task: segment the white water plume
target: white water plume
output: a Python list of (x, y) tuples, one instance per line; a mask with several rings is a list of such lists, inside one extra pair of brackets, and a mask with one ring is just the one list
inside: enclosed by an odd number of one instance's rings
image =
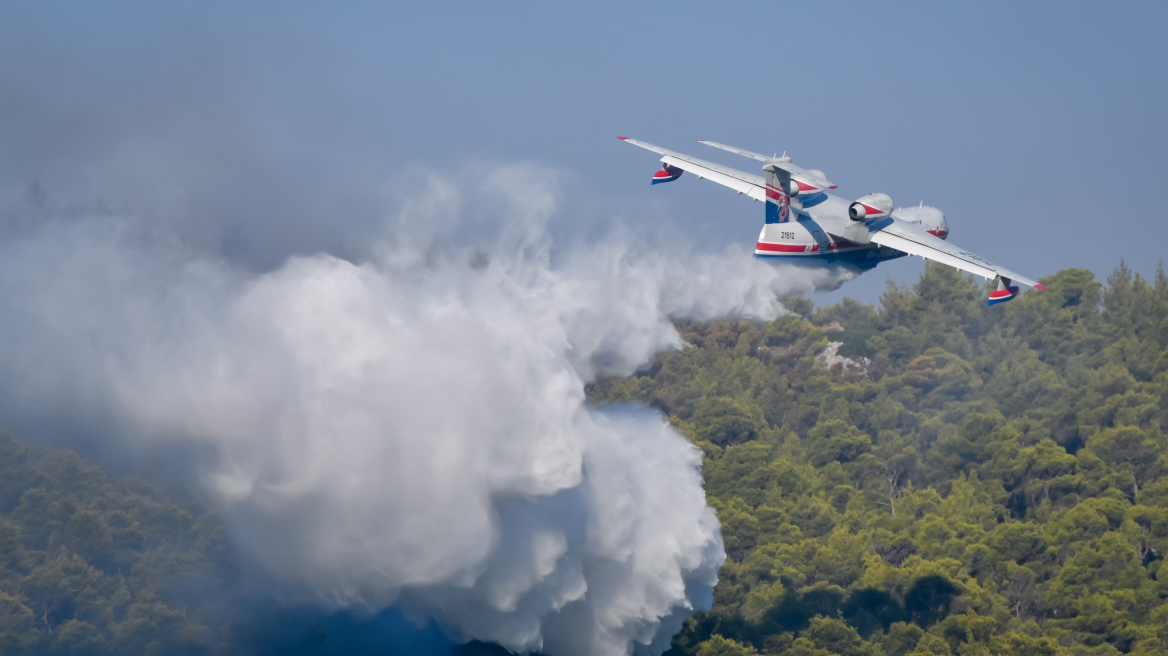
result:
[(721, 317), (772, 318), (781, 312), (778, 296), (840, 283), (849, 272), (770, 266), (741, 249), (716, 254), (636, 248), (619, 229), (600, 241), (556, 249), (546, 227), (561, 200), (553, 176), (518, 166), (498, 168), (467, 192), (434, 182), (404, 205), (367, 261), (355, 263), (326, 254), (293, 258), (269, 274), (253, 275), (142, 235), (127, 222), (112, 219), (50, 220), (0, 243), (1, 380), (12, 393), (0, 408), (0, 422), (28, 426), (51, 414), (107, 418), (136, 440), (190, 439), (211, 445), (218, 456), (204, 476), (225, 505), (235, 541), (290, 589), (310, 592), (328, 605), (377, 609), (393, 604), (418, 617), (433, 617), (456, 640), (480, 639), (520, 652), (538, 650), (557, 655), (660, 653), (692, 610), (707, 607), (724, 557), (716, 519), (701, 490), (701, 453), (649, 410), (598, 411), (584, 406), (584, 384), (599, 373), (629, 374), (659, 351), (682, 346), (671, 321)]

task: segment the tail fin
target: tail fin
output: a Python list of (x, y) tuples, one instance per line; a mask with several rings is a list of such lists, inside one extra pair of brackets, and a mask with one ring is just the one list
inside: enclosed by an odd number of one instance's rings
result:
[(766, 171), (766, 216), (765, 223), (769, 224), (776, 223), (784, 223), (790, 221), (790, 197), (788, 193), (791, 183), (791, 176), (788, 171), (773, 164), (769, 163), (762, 168)]

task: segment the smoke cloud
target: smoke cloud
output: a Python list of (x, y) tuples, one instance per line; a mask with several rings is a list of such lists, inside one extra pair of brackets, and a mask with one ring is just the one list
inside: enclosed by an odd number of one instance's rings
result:
[(718, 522), (701, 489), (701, 454), (658, 415), (646, 409), (595, 410), (584, 404), (584, 385), (599, 374), (631, 374), (661, 350), (683, 347), (672, 320), (723, 317), (770, 319), (782, 312), (778, 296), (839, 284), (852, 274), (842, 270), (805, 270), (757, 262), (745, 248), (701, 254), (677, 239), (641, 246), (618, 226), (599, 239), (554, 241), (549, 225), (563, 204), (557, 176), (529, 166), (498, 166), (458, 189), (433, 177), (407, 196), (358, 260), (327, 254), (294, 257), (262, 274), (189, 250), (183, 243), (131, 219), (103, 216), (28, 219), (28, 206), (11, 216), (0, 244), (0, 382), (13, 392), (0, 403), (0, 419), (12, 426), (104, 426), (143, 444), (165, 441), (202, 444), (216, 455), (201, 474), (223, 503), (236, 541), (286, 587), (282, 594), (341, 608), (377, 610), (393, 605), (419, 620), (432, 616), (453, 639), (491, 641), (517, 652), (540, 650), (553, 655), (660, 653), (693, 610), (708, 608), (723, 554)]

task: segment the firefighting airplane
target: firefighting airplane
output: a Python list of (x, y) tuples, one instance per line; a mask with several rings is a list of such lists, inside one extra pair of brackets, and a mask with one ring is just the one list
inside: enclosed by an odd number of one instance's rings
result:
[(934, 207), (894, 208), (892, 199), (884, 193), (869, 194), (851, 202), (825, 192), (836, 188), (820, 170), (802, 168), (793, 164), (789, 156), (770, 157), (709, 141), (698, 142), (763, 162), (765, 177), (736, 170), (630, 138), (618, 137), (623, 141), (660, 154), (663, 167), (653, 175), (652, 185), (676, 180), (686, 171), (730, 188), (766, 204), (765, 223), (757, 243), (755, 256), (771, 258), (780, 257), (800, 260), (850, 264), (866, 271), (882, 261), (910, 255), (917, 255), (996, 281), (987, 303), (993, 305), (1014, 299), (1020, 291), (1015, 282), (1042, 290), (1047, 289), (1037, 282), (1001, 267), (945, 241), (949, 231), (944, 215)]

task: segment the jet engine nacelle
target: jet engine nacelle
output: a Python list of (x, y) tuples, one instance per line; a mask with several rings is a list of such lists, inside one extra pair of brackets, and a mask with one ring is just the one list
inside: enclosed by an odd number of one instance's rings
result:
[(859, 221), (876, 218), (883, 218), (889, 216), (893, 208), (893, 201), (887, 194), (877, 193), (864, 196), (851, 204), (848, 210), (849, 218), (854, 221)]
[(922, 201), (921, 207), (913, 207), (901, 208), (893, 211), (892, 216), (912, 224), (917, 225), (929, 233), (941, 239), (946, 239), (949, 232), (947, 222), (942, 212), (934, 207), (924, 206)]

